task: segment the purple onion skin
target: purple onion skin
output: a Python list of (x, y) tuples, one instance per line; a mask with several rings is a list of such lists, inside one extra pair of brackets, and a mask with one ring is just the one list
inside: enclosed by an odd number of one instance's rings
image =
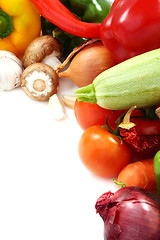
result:
[(96, 211), (102, 218), (104, 222), (104, 240), (160, 240), (160, 200), (150, 193), (145, 190), (138, 187), (125, 187), (120, 189), (114, 193), (110, 192), (105, 193), (100, 197), (98, 199), (95, 206), (96, 207)]

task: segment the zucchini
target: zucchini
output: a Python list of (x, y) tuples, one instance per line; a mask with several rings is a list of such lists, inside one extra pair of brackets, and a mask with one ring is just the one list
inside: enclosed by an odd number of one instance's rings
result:
[(153, 106), (160, 104), (160, 49), (156, 49), (142, 54), (129, 59), (108, 69), (101, 73), (93, 80), (92, 84), (80, 88), (75, 91), (76, 98), (80, 101), (95, 103), (104, 108), (114, 110), (128, 109), (135, 105), (139, 108), (143, 108)]

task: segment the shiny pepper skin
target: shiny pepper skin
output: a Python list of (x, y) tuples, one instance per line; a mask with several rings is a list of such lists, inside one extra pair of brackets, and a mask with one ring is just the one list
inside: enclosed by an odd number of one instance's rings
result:
[(40, 35), (41, 28), (40, 15), (37, 10), (32, 3), (28, 0), (1, 0), (0, 3), (0, 50), (4, 50), (9, 51), (13, 53), (18, 57), (20, 58), (22, 57), (25, 50), (28, 45), (32, 40)]
[(121, 62), (132, 57), (151, 50), (156, 49), (160, 47), (160, 32), (156, 30), (160, 28), (160, 1), (158, 0), (115, 0), (112, 6), (109, 15), (105, 19), (102, 24), (101, 29), (101, 37), (102, 41), (107, 48), (111, 51), (114, 57), (117, 62)]

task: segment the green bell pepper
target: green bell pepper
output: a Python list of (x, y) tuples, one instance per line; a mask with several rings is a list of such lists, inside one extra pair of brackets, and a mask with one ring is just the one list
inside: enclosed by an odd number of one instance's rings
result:
[(52, 35), (53, 30), (57, 27), (56, 26), (42, 16), (41, 17), (41, 24), (42, 34), (45, 35)]
[[(41, 17), (41, 27), (43, 35), (52, 35), (53, 30), (57, 28), (57, 26), (56, 26), (48, 20), (42, 16)], [(60, 0), (63, 4), (64, 5), (65, 5), (68, 9), (70, 5), (69, 0)]]
[[(95, 22), (99, 23), (103, 21), (103, 20), (108, 14), (113, 1), (114, 0), (95, 0), (97, 1), (91, 0), (60, 0), (68, 9), (80, 19), (86, 22)], [(60, 29), (42, 16), (41, 17), (41, 22), (42, 34), (45, 35), (52, 35), (58, 40), (62, 43), (64, 50), (64, 54), (68, 55), (74, 48), (78, 46), (86, 40), (88, 39), (84, 38), (81, 38), (67, 33)]]
[(157, 190), (159, 197), (160, 195), (160, 150), (155, 154), (153, 162), (154, 164), (154, 168), (157, 184)]
[(81, 44), (86, 40), (88, 39), (78, 37), (70, 34), (58, 28), (56, 28), (52, 31), (53, 37), (54, 37), (58, 40), (60, 41), (63, 46), (64, 54), (67, 55), (71, 52), (72, 52), (73, 49)]
[(108, 14), (110, 10), (111, 4), (112, 6), (112, 1), (106, 0), (70, 0), (70, 10), (77, 15), (80, 16), (82, 21), (87, 22), (101, 23)]

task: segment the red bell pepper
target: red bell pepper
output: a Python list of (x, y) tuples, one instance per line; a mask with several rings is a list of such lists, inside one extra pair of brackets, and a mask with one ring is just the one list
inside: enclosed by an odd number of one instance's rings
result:
[(112, 53), (115, 59), (119, 62), (123, 61), (127, 59), (140, 54), (160, 47), (160, 31), (157, 30), (160, 29), (160, 0), (115, 0), (112, 5), (110, 13), (105, 19), (102, 24), (101, 29), (101, 39), (104, 44)]
[(89, 38), (100, 38), (105, 46), (112, 52), (114, 58), (117, 62), (121, 62), (127, 59), (147, 51), (155, 49), (160, 47), (160, 0), (115, 0), (111, 8), (109, 13), (101, 24), (95, 23), (89, 23), (83, 22), (79, 20), (58, 0), (30, 0), (35, 4), (41, 15), (60, 28), (65, 31), (69, 33), (80, 37)]

